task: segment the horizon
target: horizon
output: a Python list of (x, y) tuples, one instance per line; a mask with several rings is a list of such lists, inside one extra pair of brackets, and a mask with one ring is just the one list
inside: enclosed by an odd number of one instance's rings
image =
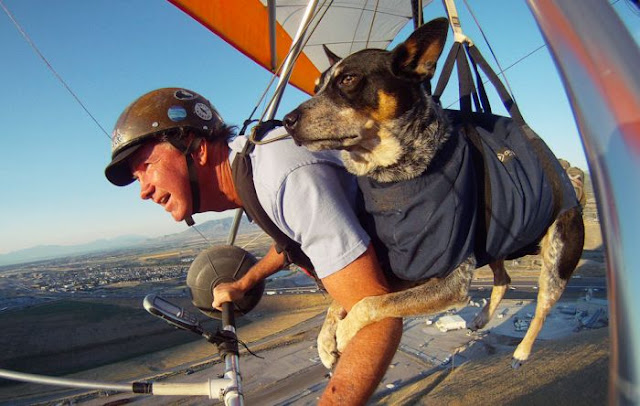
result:
[[(151, 89), (168, 86), (186, 87), (210, 99), (227, 123), (241, 126), (271, 78), (270, 74), (168, 2), (129, 2), (125, 0), (94, 2), (71, 0), (61, 3), (42, 0), (1, 0), (41, 52), (78, 97), (91, 116), (86, 113), (24, 39), (4, 12), (0, 18), (4, 62), (0, 70), (5, 90), (0, 98), (7, 124), (2, 135), (5, 144), (0, 162), (0, 185), (4, 191), (0, 244), (0, 255), (43, 245), (70, 246), (132, 234), (151, 238), (187, 230), (185, 223), (176, 223), (157, 205), (140, 199), (138, 185), (121, 188), (110, 185), (102, 174), (110, 156), (109, 133), (118, 116), (131, 101)], [(559, 157), (588, 172), (588, 167), (568, 102), (552, 60), (528, 8), (524, 2), (485, 3), (469, 1), (503, 67), (511, 67), (507, 72), (509, 84), (527, 121)], [(459, 10), (464, 30), (474, 40), (495, 70), (495, 64), (466, 9), (460, 3)], [(640, 37), (638, 17), (622, 2), (617, 1), (612, 5), (628, 26), (637, 43)], [(276, 117), (281, 117), (308, 97), (289, 85)], [(233, 212), (195, 214), (196, 224), (232, 216)], [(443, 5), (433, 4), (425, 7), (425, 21), (444, 14)], [(444, 107), (454, 102), (456, 90), (452, 82), (442, 98)], [(491, 98), (497, 114), (505, 114), (493, 94)], [(400, 35), (408, 35), (409, 29), (404, 29)]]

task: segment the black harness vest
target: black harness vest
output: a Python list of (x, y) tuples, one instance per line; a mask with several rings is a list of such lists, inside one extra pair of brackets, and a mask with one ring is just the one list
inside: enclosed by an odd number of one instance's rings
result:
[(417, 281), (446, 276), (472, 254), (479, 266), (528, 251), (539, 242), (547, 228), (561, 212), (578, 205), (569, 180), (550, 150), (538, 139), (532, 139), (511, 119), (488, 114), (473, 115), (475, 135), (469, 135), (469, 128), (462, 132), (458, 112), (448, 111), (456, 128), (429, 166), (420, 176), (406, 181), (383, 183), (364, 177), (358, 179), (366, 210), (373, 218), (364, 226), (374, 240), (377, 254), (384, 268), (403, 280)]

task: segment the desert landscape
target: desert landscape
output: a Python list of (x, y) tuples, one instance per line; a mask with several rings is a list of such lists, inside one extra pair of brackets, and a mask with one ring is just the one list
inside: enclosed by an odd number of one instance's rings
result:
[[(489, 296), (492, 276), (488, 268), (478, 270), (472, 286), (472, 300), (469, 306), (454, 312), (405, 319), (402, 343), (384, 379), (369, 403), (385, 405), (436, 404), (474, 405), (481, 404), (571, 404), (598, 405), (607, 403), (609, 342), (604, 255), (595, 205), (591, 193), (584, 214), (587, 230), (584, 255), (564, 296), (550, 314), (529, 361), (518, 370), (511, 369), (511, 354), (524, 333), (520, 330), (530, 319), (535, 303), (538, 257), (532, 256), (506, 264), (513, 279), (512, 287), (491, 323), (479, 332), (471, 333), (464, 329), (443, 331), (437, 328), (441, 316), (456, 315), (469, 323)], [(177, 330), (142, 310), (142, 292), (159, 292), (182, 306), (190, 307), (182, 281), (177, 279), (152, 282), (118, 282), (99, 295), (65, 296), (63, 300), (47, 301), (0, 312), (0, 322), (3, 332), (0, 344), (4, 350), (0, 367), (14, 370), (105, 382), (153, 381), (158, 382), (200, 382), (222, 375), (224, 367), (219, 358), (216, 347), (188, 332)], [(283, 271), (270, 281), (259, 305), (249, 314), (238, 319), (238, 335), (260, 359), (241, 349), (240, 362), (246, 403), (264, 405), (314, 405), (328, 380), (328, 372), (319, 361), (315, 341), (330, 299), (319, 291), (290, 289), (297, 286), (314, 287), (309, 279), (295, 272)], [(115, 405), (119, 404), (180, 405), (217, 404), (206, 397), (159, 397), (18, 383), (2, 380), (0, 384), (0, 405)], [(266, 236), (254, 232), (245, 234), (240, 241), (250, 251), (259, 251), (269, 244)], [(219, 327), (218, 321), (199, 315), (205, 327), (213, 331)], [(168, 254), (146, 253), (143, 260), (165, 260)]]

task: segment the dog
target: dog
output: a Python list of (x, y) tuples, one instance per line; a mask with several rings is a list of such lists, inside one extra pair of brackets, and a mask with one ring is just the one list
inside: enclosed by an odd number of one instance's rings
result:
[[(367, 185), (376, 195), (367, 202), (367, 192), (363, 189), (367, 210), (372, 212), (387, 207), (389, 213), (402, 204), (402, 193), (387, 192), (403, 184), (425, 178), (425, 194), (437, 194), (438, 182), (455, 191), (444, 202), (455, 202), (433, 206), (444, 218), (454, 212), (453, 206), (466, 207), (467, 212), (457, 216), (453, 222), (433, 226), (447, 228), (447, 234), (457, 234), (456, 249), (448, 255), (435, 254), (434, 264), (439, 261), (444, 273), (406, 278), (397, 277), (397, 271), (402, 272), (402, 258), (398, 256), (399, 265), (387, 274), (393, 293), (361, 299), (347, 314), (336, 304), (331, 305), (318, 339), (318, 350), (323, 363), (330, 370), (351, 338), (364, 326), (388, 317), (400, 317), (441, 312), (454, 307), (466, 306), (469, 300), (468, 293), (474, 269), (481, 265), (475, 248), (479, 239), (486, 239), (487, 235), (472, 230), (484, 230), (468, 223), (468, 217), (482, 222), (482, 213), (478, 214), (476, 196), (482, 193), (482, 187), (475, 182), (452, 180), (452, 174), (443, 181), (427, 178), (436, 172), (446, 172), (455, 163), (455, 173), (474, 170), (471, 142), (453, 126), (448, 115), (424, 89), (423, 84), (432, 78), (447, 37), (448, 21), (441, 17), (424, 25), (393, 50), (365, 49), (342, 59), (324, 47), (332, 66), (316, 81), (316, 95), (283, 117), (285, 128), (297, 143), (313, 151), (332, 149), (340, 150), (346, 169), (357, 176), (361, 188)], [(509, 286), (510, 278), (504, 266), (504, 260), (538, 252), (542, 254), (542, 262), (535, 315), (525, 336), (513, 354), (513, 367), (517, 368), (529, 358), (533, 344), (550, 309), (560, 297), (582, 253), (584, 230), (581, 208), (574, 196), (562, 210), (546, 210), (547, 216), (518, 248), (487, 261), (494, 274), (494, 284), (489, 301), (470, 324), (472, 331), (484, 327), (492, 317)], [(554, 156), (555, 163), (545, 162), (547, 174), (552, 173), (555, 185), (546, 178), (538, 189), (552, 190), (554, 200), (574, 191)], [(505, 167), (543, 141), (538, 140), (526, 143), (519, 151), (504, 149), (496, 152), (501, 165)], [(416, 255), (428, 254), (441, 240), (426, 238), (415, 251)], [(506, 223), (506, 230), (513, 218), (502, 218), (494, 211), (492, 221)], [(396, 237), (396, 230), (386, 230), (387, 235), (380, 238), (384, 244)], [(547, 198), (533, 194), (535, 206), (544, 206)], [(505, 196), (521, 194), (522, 190), (508, 191)], [(464, 223), (467, 228), (459, 230), (454, 229)], [(422, 266), (412, 261), (407, 266)]]

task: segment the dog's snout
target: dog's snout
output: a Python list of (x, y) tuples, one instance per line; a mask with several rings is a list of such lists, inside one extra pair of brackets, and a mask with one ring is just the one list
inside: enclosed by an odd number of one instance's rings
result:
[(296, 129), (295, 128), (298, 122), (299, 118), (299, 114), (297, 110), (293, 110), (293, 111), (289, 113), (285, 116), (283, 120), (284, 126), (285, 127), (287, 131), (291, 131)]

